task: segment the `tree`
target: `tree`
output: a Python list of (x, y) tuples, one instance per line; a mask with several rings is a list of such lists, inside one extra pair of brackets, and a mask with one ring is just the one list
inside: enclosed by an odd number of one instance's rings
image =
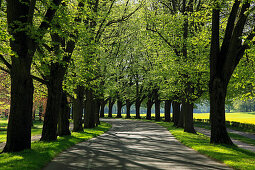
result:
[(246, 49), (250, 47), (250, 43), (255, 35), (254, 29), (255, 30), (254, 26), (248, 26), (250, 30), (248, 34), (245, 28), (247, 21), (248, 17), (252, 15), (251, 6), (251, 1), (244, 0), (242, 1), (236, 0), (233, 2), (229, 2), (232, 7), (231, 11), (227, 19), (227, 25), (224, 31), (224, 35), (222, 44), (220, 44), (220, 13), (223, 9), (221, 5), (218, 1), (214, 1), (214, 5), (212, 11), (212, 35), (211, 40), (210, 63), (210, 81), (209, 85), (210, 101), (210, 109), (211, 131), (211, 138), (210, 142), (218, 144), (225, 144), (234, 145), (228, 135), (225, 124), (225, 100), (227, 92), (227, 87), (229, 83), (231, 77), (234, 71), (240, 60), (243, 56)]
[[(11, 57), (11, 65), (1, 54), (1, 59), (5, 64), (10, 71), (11, 79), (11, 103), (9, 120), (7, 134), (7, 141), (3, 152), (13, 152), (20, 151), (26, 149), (30, 149), (31, 145), (31, 123), (32, 117), (33, 95), (33, 84), (32, 77), (30, 74), (31, 65), (34, 54), (38, 47), (38, 40), (42, 39), (47, 30), (51, 26), (49, 24), (52, 20), (62, 0), (54, 0), (50, 2), (56, 8), (47, 7), (41, 23), (37, 24), (34, 24), (33, 19), (35, 12), (36, 4), (36, 0), (32, 1), (32, 3), (26, 0), (7, 0), (7, 12), (8, 30), (9, 34), (13, 37), (10, 41), (11, 49), (13, 53)], [(35, 35), (31, 34), (31, 30), (36, 33)]]

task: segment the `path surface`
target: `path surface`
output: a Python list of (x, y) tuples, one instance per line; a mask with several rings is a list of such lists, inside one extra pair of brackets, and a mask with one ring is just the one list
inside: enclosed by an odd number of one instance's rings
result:
[(98, 137), (88, 141), (80, 143), (69, 149), (63, 152), (44, 168), (44, 170), (85, 169), (100, 169), (111, 170), (118, 169), (122, 170), (147, 169), (157, 170), (162, 169), (186, 169), (184, 170), (193, 169), (200, 170), (209, 169), (231, 169), (222, 164), (214, 161), (202, 155), (191, 149), (186, 147), (179, 142), (164, 128), (154, 123), (141, 121), (117, 119), (103, 119), (103, 121), (112, 124), (112, 129), (106, 133)]
[[(232, 142), (240, 148), (245, 149), (250, 151), (255, 152), (255, 146), (245, 143), (242, 142), (238, 140), (236, 140), (232, 138), (231, 137)], [(195, 130), (200, 133), (201, 133), (210, 137), (211, 135), (211, 131), (207, 129), (198, 127), (195, 127)], [(239, 133), (235, 133), (240, 135), (245, 132), (241, 132)], [(251, 137), (250, 135), (246, 137)], [(229, 132), (233, 133), (230, 131), (229, 131)]]

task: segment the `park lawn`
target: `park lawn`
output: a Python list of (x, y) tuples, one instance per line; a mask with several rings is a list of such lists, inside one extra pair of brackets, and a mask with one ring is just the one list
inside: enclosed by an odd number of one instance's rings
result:
[(21, 170), (26, 169), (32, 170), (33, 169), (42, 169), (49, 162), (59, 153), (64, 150), (65, 150), (75, 144), (92, 138), (102, 134), (111, 128), (111, 125), (103, 122), (101, 122), (101, 123), (98, 127), (91, 129), (84, 129), (84, 132), (72, 132), (71, 136), (60, 137), (59, 136), (57, 141), (53, 142), (43, 142), (37, 141), (32, 143), (31, 148), (31, 150), (26, 150), (21, 152), (13, 153), (6, 153), (0, 154), (0, 169), (2, 170), (17, 169)]
[(251, 169), (251, 170), (255, 169), (255, 153), (239, 148), (232, 146), (222, 145), (218, 145), (210, 144), (210, 138), (202, 134), (197, 134), (199, 135), (184, 132), (182, 128), (177, 128), (173, 126), (173, 123), (161, 122), (155, 122), (162, 126), (166, 127), (180, 142), (189, 147), (207, 156), (220, 161), (231, 167), (235, 169)]
[[(239, 112), (235, 113), (226, 113), (226, 121), (233, 121), (243, 123), (251, 124), (255, 124), (255, 112)], [(209, 119), (209, 113), (194, 113), (194, 118), (197, 119)]]
[[(7, 119), (1, 119), (0, 122), (0, 143), (3, 142), (5, 142), (6, 141), (7, 127), (8, 124)], [(33, 124), (33, 126), (31, 130), (31, 134), (32, 136), (36, 135), (40, 135), (42, 132), (43, 122), (38, 121), (34, 121)]]

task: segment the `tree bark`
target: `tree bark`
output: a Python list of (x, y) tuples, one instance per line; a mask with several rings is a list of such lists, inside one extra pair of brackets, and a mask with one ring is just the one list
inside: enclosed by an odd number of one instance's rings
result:
[(150, 98), (148, 98), (147, 105), (147, 111), (146, 118), (147, 120), (151, 120), (151, 110), (153, 103), (152, 99)]
[(69, 128), (69, 121), (70, 107), (68, 105), (67, 97), (65, 93), (63, 91), (62, 95), (61, 108), (59, 116), (58, 125), (58, 136), (64, 136), (71, 135)]
[(86, 90), (86, 110), (85, 114), (86, 113), (84, 117), (84, 128), (94, 128), (96, 124), (96, 112), (95, 114), (96, 110), (96, 104), (94, 99), (93, 92), (90, 88), (89, 90)]
[(171, 114), (170, 116), (171, 112), (170, 114), (171, 110), (171, 100), (166, 100), (165, 103), (165, 122), (170, 122), (171, 120)]
[(140, 114), (140, 104), (141, 106), (140, 98), (137, 98), (136, 101), (135, 106), (136, 110), (136, 114), (135, 118), (137, 119), (141, 119)]
[(184, 114), (185, 108), (183, 103), (182, 102), (180, 113), (179, 115), (177, 127), (183, 128), (184, 126)]
[(7, 13), (8, 29), (9, 33), (13, 36), (13, 39), (10, 39), (10, 45), (12, 50), (15, 54), (15, 56), (11, 56), (12, 65), (8, 64), (7, 66), (10, 70), (11, 80), (11, 100), (10, 113), (8, 117), (7, 140), (3, 152), (15, 152), (31, 148), (31, 125), (32, 119), (33, 97), (33, 83), (32, 79), (30, 75), (31, 64), (34, 50), (30, 48), (34, 45), (32, 44), (26, 31), (20, 23), (23, 23), (27, 25), (31, 24), (28, 20), (29, 6), (21, 1), (13, 1), (7, 0)]
[(184, 107), (184, 132), (193, 133), (197, 134), (196, 133), (196, 132), (194, 128), (193, 121), (193, 109), (194, 105), (193, 103), (189, 103), (185, 102), (183, 103)]
[(160, 121), (161, 117), (160, 119), (160, 102), (158, 92), (158, 90), (154, 90), (154, 94), (155, 104), (155, 119), (156, 121)]
[(121, 100), (117, 100), (117, 114), (116, 118), (122, 118), (121, 113), (122, 105), (122, 101)]
[(82, 122), (83, 111), (84, 95), (85, 91), (83, 86), (78, 85), (75, 91), (77, 97), (73, 99), (73, 126), (74, 124), (73, 130), (74, 132), (83, 131)]
[(129, 118), (127, 119), (131, 118), (130, 114), (131, 104), (129, 99), (127, 99), (126, 102), (126, 118)]
[(112, 109), (115, 102), (111, 97), (109, 100), (109, 108), (108, 117), (112, 117)]
[(103, 117), (101, 118), (105, 117), (104, 112), (105, 105), (106, 103), (104, 99), (102, 99), (100, 103), (100, 117)]
[(32, 80), (30, 76), (30, 68), (28, 69), (25, 61), (20, 61), (22, 62), (16, 61), (11, 64), (13, 64), (11, 72), (11, 102), (10, 113), (8, 117), (9, 121), (7, 131), (7, 141), (5, 146), (3, 152), (17, 152), (22, 150), (31, 148), (31, 126), (32, 118), (33, 96), (33, 84)]
[(215, 143), (220, 144), (224, 143), (225, 144), (233, 145), (233, 144), (228, 134), (225, 123), (225, 104), (226, 88), (223, 87), (225, 86), (223, 83), (220, 79), (213, 79), (215, 80), (211, 82), (210, 87), (211, 85), (210, 94), (210, 111), (211, 131), (211, 143)]
[(180, 111), (180, 103), (176, 101), (173, 101), (173, 118), (174, 126), (178, 127), (176, 126), (178, 126)]
[(101, 100), (97, 99), (95, 101), (95, 114), (96, 126), (100, 125), (100, 118), (99, 120), (100, 114), (100, 101)]
[(43, 127), (41, 141), (53, 141), (57, 139), (57, 129), (58, 117), (60, 113), (60, 109), (62, 98), (62, 84), (64, 76), (66, 69), (62, 67), (62, 65), (58, 63), (54, 63), (50, 66), (50, 70), (49, 83), (47, 84), (48, 92), (48, 96), (46, 110), (45, 114)]

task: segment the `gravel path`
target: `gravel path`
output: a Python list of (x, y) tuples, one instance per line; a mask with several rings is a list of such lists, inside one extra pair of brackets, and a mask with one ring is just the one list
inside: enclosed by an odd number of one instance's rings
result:
[(104, 169), (108, 170), (119, 169), (131, 170), (138, 169), (151, 169), (155, 170), (164, 169), (186, 169), (184, 170), (193, 169), (200, 170), (209, 169), (230, 169), (230, 168), (222, 164), (212, 160), (185, 146), (178, 141), (170, 134), (168, 130), (154, 123), (141, 121), (117, 119), (101, 119), (104, 121), (112, 124), (112, 129), (106, 133), (98, 137), (85, 142), (80, 143), (63, 152), (45, 167), (44, 170), (73, 169)]
[[(249, 150), (250, 151), (255, 152), (255, 146), (245, 143), (242, 142), (238, 140), (236, 140), (232, 138), (231, 139), (233, 142), (235, 144), (239, 147), (243, 149)], [(195, 126), (195, 130), (200, 133), (201, 133), (210, 137), (211, 133), (210, 130), (204, 128), (196, 127)], [(235, 133), (241, 135), (243, 133), (244, 133), (246, 132), (243, 132), (239, 133)], [(234, 132), (230, 131), (228, 131), (232, 133)], [(250, 135), (252, 134), (250, 134), (249, 137), (251, 137)], [(238, 132), (237, 130), (236, 132)]]

